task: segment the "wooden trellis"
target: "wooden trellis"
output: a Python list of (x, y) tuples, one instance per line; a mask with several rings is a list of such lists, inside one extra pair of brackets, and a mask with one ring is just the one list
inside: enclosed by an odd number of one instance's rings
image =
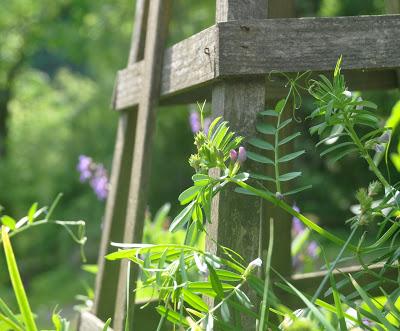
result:
[[(351, 88), (356, 90), (397, 88), (400, 78), (396, 70), (400, 65), (400, 15), (323, 18), (288, 18), (294, 16), (294, 0), (216, 0), (216, 24), (164, 50), (171, 5), (171, 0), (137, 0), (131, 49), (127, 68), (118, 72), (112, 107), (120, 113), (111, 180), (111, 188), (107, 202), (99, 259), (99, 273), (96, 279), (94, 313), (81, 315), (80, 330), (99, 330), (101, 321), (113, 316), (113, 330), (122, 331), (126, 309), (126, 263), (107, 262), (104, 257), (110, 250), (109, 242), (138, 242), (142, 240), (144, 217), (150, 173), (150, 166), (157, 106), (180, 103), (192, 103), (205, 98), (212, 101), (212, 116), (222, 116), (229, 121), (232, 129), (245, 136), (255, 135), (256, 114), (265, 108), (266, 103), (277, 99), (282, 93), (281, 85), (270, 82), (266, 77), (273, 70), (288, 73), (310, 70), (318, 72), (331, 70), (341, 54), (344, 59), (343, 68), (348, 71), (347, 76)], [(225, 191), (214, 199), (211, 224), (208, 230), (214, 240), (237, 251), (248, 261), (265, 254), (268, 234), (263, 226), (271, 216), (280, 220), (275, 227), (277, 240), (274, 249), (280, 255), (273, 262), (276, 269), (288, 276), (300, 290), (314, 289), (325, 274), (321, 272), (304, 275), (292, 275), (290, 247), (290, 222), (281, 219), (286, 217), (271, 206), (266, 206), (256, 199)], [(400, 12), (400, 0), (387, 0), (390, 12)], [(206, 244), (208, 250), (218, 254), (216, 245), (210, 239)], [(134, 295), (130, 295), (129, 316), (133, 315)], [(341, 272), (356, 272), (360, 267), (351, 267)], [(137, 277), (137, 270), (133, 267), (131, 277)]]

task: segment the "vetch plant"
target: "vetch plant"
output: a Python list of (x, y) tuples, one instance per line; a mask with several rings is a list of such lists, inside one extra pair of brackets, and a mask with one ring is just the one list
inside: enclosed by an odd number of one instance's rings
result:
[[(127, 258), (139, 267), (143, 286), (154, 289), (154, 295), (160, 301), (157, 310), (161, 317), (158, 329), (167, 321), (185, 330), (243, 330), (242, 315), (254, 319), (253, 327), (260, 331), (271, 330), (349, 330), (398, 330), (400, 326), (400, 291), (398, 273), (398, 261), (400, 254), (398, 247), (399, 224), (398, 219), (400, 196), (397, 185), (381, 172), (375, 153), (385, 153), (391, 138), (392, 127), (381, 127), (376, 105), (349, 91), (341, 71), (339, 58), (332, 81), (322, 75), (307, 88), (299, 85), (300, 79), (306, 74), (299, 74), (293, 78), (288, 77), (289, 94), (274, 107), (261, 112), (257, 137), (247, 137), (248, 151), (243, 147), (244, 139), (230, 130), (227, 122), (217, 117), (211, 124), (206, 134), (202, 125), (195, 136), (196, 153), (190, 156), (189, 163), (194, 169), (193, 184), (178, 197), (184, 207), (171, 223), (170, 231), (186, 229), (186, 235), (182, 244), (112, 244), (120, 249), (106, 257), (111, 260)], [(302, 293), (274, 269), (272, 264), (273, 244), (273, 220), (269, 220), (270, 238), (266, 260), (244, 261), (240, 255), (226, 247), (220, 247), (221, 257), (194, 246), (200, 233), (206, 232), (205, 225), (209, 222), (213, 197), (228, 185), (236, 187), (236, 192), (271, 202), (294, 218), (294, 229), (298, 235), (292, 245), (292, 252), (298, 253), (312, 232), (315, 239), (322, 238), (338, 246), (339, 252), (332, 262), (327, 259), (324, 247), (312, 241), (306, 245), (309, 255), (320, 255), (324, 258), (326, 272), (314, 293)], [(285, 114), (292, 99), (296, 109), (301, 90), (308, 91), (314, 99), (316, 108), (308, 118), (315, 123), (309, 131), (319, 136), (318, 148), (322, 148), (321, 156), (337, 162), (350, 153), (357, 153), (369, 168), (375, 179), (362, 188), (358, 188), (354, 198), (359, 202), (358, 212), (347, 220), (351, 230), (348, 238), (342, 239), (318, 225), (289, 203), (288, 197), (311, 187), (307, 185), (293, 190), (284, 191), (282, 183), (295, 180), (301, 175), (301, 171), (281, 173), (282, 163), (292, 162), (305, 153), (304, 150), (282, 155), (282, 146), (295, 140), (301, 133), (296, 132), (285, 135), (283, 129), (293, 121)], [(337, 281), (336, 269), (348, 260), (344, 253), (351, 253), (361, 266), (360, 270)], [(304, 308), (293, 312), (274, 294), (279, 288), (303, 302)], [(273, 177), (262, 173), (248, 173), (243, 171), (247, 158), (273, 169)], [(367, 230), (372, 226), (379, 228), (371, 244), (366, 242)], [(260, 267), (265, 268), (265, 279), (260, 279), (255, 271)], [(361, 287), (360, 283), (366, 275), (371, 280), (367, 286)], [(377, 264), (382, 266), (380, 270), (370, 267)], [(352, 287), (351, 293), (343, 291), (347, 287)], [(264, 156), (267, 151), (272, 157)], [(200, 111), (200, 123), (203, 116)]]

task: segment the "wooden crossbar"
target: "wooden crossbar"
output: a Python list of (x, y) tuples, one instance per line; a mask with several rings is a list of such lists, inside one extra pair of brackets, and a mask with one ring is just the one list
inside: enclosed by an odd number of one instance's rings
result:
[[(211, 83), (224, 77), (254, 75), (267, 75), (274, 70), (285, 72), (295, 72), (307, 70), (323, 71), (332, 69), (341, 53), (344, 57), (343, 70), (389, 70), (400, 67), (400, 40), (398, 36), (400, 29), (400, 15), (374, 16), (321, 18), (250, 20), (219, 23), (165, 50), (162, 73), (161, 96), (167, 98)], [(118, 72), (115, 96), (115, 109), (121, 109), (136, 105), (139, 99), (143, 68), (142, 62)], [(379, 73), (381, 79), (371, 79), (376, 89), (378, 81), (383, 83), (382, 88), (387, 88), (387, 77), (393, 84), (393, 73)], [(369, 77), (367, 72), (363, 77)]]

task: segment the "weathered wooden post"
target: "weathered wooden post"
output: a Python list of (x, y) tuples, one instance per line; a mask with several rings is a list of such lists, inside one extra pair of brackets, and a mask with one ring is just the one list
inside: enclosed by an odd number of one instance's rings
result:
[[(290, 73), (307, 70), (318, 71), (331, 70), (340, 54), (345, 58), (343, 68), (350, 71), (348, 75), (352, 89), (387, 89), (400, 86), (395, 69), (400, 67), (400, 15), (332, 18), (280, 19), (294, 16), (294, 1), (262, 0), (216, 0), (216, 24), (164, 50), (164, 44), (171, 0), (138, 0), (128, 67), (118, 72), (113, 103), (113, 108), (120, 111), (120, 115), (111, 180), (111, 187), (107, 203), (99, 259), (99, 273), (96, 280), (94, 314), (82, 313), (80, 331), (100, 330), (101, 322), (114, 315), (113, 325), (116, 331), (122, 331), (126, 309), (131, 318), (134, 306), (134, 295), (130, 295), (130, 302), (126, 308), (127, 291), (126, 287), (127, 263), (109, 263), (104, 260), (111, 242), (141, 242), (148, 187), (150, 155), (153, 140), (156, 109), (160, 98), (161, 104), (192, 103), (205, 96), (212, 101), (213, 116), (223, 116), (235, 131), (248, 137), (255, 135), (256, 114), (281, 93), (280, 87), (265, 79), (272, 70)], [(314, 290), (326, 273), (321, 272), (305, 275), (291, 275), (290, 232), (291, 224), (287, 216), (255, 199), (247, 198), (227, 190), (220, 193), (213, 202), (212, 223), (207, 230), (217, 243), (238, 251), (248, 262), (257, 257), (264, 256), (268, 238), (268, 228), (263, 227), (272, 216), (275, 220), (275, 257), (273, 261), (275, 268), (287, 275), (300, 290)], [(399, 0), (387, 0), (388, 12), (399, 12)], [(213, 252), (221, 253), (215, 243), (209, 239), (206, 247)], [(361, 267), (341, 268), (342, 273), (357, 273)], [(135, 268), (131, 275), (131, 283), (135, 286), (137, 275)]]

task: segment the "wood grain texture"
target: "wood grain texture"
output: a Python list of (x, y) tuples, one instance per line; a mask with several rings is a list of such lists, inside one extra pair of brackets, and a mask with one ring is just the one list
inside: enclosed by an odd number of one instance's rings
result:
[[(102, 331), (104, 327), (104, 322), (91, 313), (87, 312), (82, 312), (80, 315), (78, 323), (79, 327), (79, 331)], [(108, 331), (114, 331), (110, 328), (108, 328)]]
[[(212, 202), (211, 224), (208, 224), (207, 229), (209, 236), (206, 237), (206, 250), (223, 257), (223, 253), (219, 245), (232, 249), (243, 257), (245, 261), (249, 262), (260, 256), (260, 230), (262, 202), (259, 198), (248, 196), (242, 196), (234, 192), (232, 185), (216, 195)], [(265, 77), (261, 76), (249, 79), (233, 80), (226, 80), (219, 82), (213, 86), (212, 95), (212, 117), (221, 116), (228, 121), (231, 128), (239, 134), (248, 137), (255, 134), (255, 124), (258, 113), (264, 109), (265, 103)], [(217, 0), (217, 9), (216, 16), (217, 22), (256, 17), (264, 19), (267, 15), (267, 0), (246, 1), (236, 0)], [(248, 316), (241, 315), (241, 326), (246, 330), (254, 330), (256, 324), (254, 319)], [(246, 290), (253, 302), (257, 300), (253, 293)], [(253, 169), (250, 161), (246, 166), (251, 166), (247, 169)]]
[(218, 62), (216, 66), (217, 76), (227, 76), (265, 74), (275, 70), (285, 72), (295, 72), (308, 70), (315, 71), (329, 70), (333, 68), (339, 56), (343, 54), (343, 69), (384, 69), (400, 67), (400, 40), (398, 36), (400, 29), (400, 15), (385, 15), (383, 16), (366, 16), (350, 17), (285, 19), (263, 20), (251, 20), (219, 23)]
[[(161, 96), (162, 100), (174, 100), (178, 94), (186, 94), (189, 102), (198, 101), (190, 98), (191, 92), (195, 89), (210, 91), (209, 86), (220, 78), (226, 76), (268, 75), (273, 69), (285, 72), (294, 72), (307, 70), (320, 71), (328, 71), (333, 68), (340, 54), (344, 56), (343, 68), (350, 70), (366, 70), (370, 72), (392, 69), (400, 66), (400, 38), (396, 38), (400, 30), (400, 15), (383, 16), (343, 17), (331, 18), (275, 19), (220, 23), (176, 44), (165, 51), (162, 71)], [(118, 72), (114, 108), (119, 110), (138, 105), (142, 89), (143, 62), (140, 62)], [(375, 80), (359, 80), (360, 89), (371, 88), (387, 88), (393, 75), (389, 71), (382, 76), (388, 75), (390, 79)]]
[[(343, 70), (349, 86), (352, 90), (375, 90), (392, 89), (397, 87), (398, 83), (395, 70), (363, 71), (359, 71)], [(141, 89), (143, 62), (139, 62), (127, 70), (120, 71), (121, 83), (118, 88), (118, 101), (115, 106), (114, 110), (122, 110), (128, 108), (136, 108), (140, 99)], [(204, 82), (197, 81), (192, 88), (186, 87), (181, 91), (170, 94), (169, 91), (177, 91), (177, 86), (174, 80), (171, 80), (169, 90), (165, 90), (161, 94), (160, 104), (164, 105), (183, 104), (194, 103), (200, 100), (211, 100), (212, 90), (212, 86), (218, 81), (215, 79), (210, 79)], [(271, 81), (266, 78), (266, 89), (269, 91), (265, 98), (275, 97), (273, 98), (285, 96), (285, 90), (279, 81)], [(317, 72), (323, 73), (329, 76), (330, 72)]]
[[(166, 97), (172, 96), (187, 89), (193, 89), (214, 79), (215, 75), (214, 71), (215, 55), (216, 27), (211, 27), (167, 49), (164, 54), (163, 62), (161, 88), (161, 96)], [(141, 96), (143, 79), (144, 63), (143, 61), (118, 72), (114, 106), (115, 109), (122, 109), (137, 105)]]
[(232, 21), (242, 19), (252, 18), (257, 19), (257, 18), (262, 19), (266, 17), (268, 2), (264, 0), (216, 0), (216, 21), (219, 22)]
[[(148, 19), (143, 73), (142, 92), (138, 110), (132, 167), (131, 172), (128, 208), (126, 215), (123, 243), (142, 242), (145, 211), (149, 184), (151, 157), (155, 131), (156, 109), (160, 93), (163, 55), (164, 46), (167, 33), (171, 0), (154, 0), (150, 2)], [(113, 326), (116, 331), (122, 331), (126, 315), (129, 319), (129, 330), (133, 330), (135, 292), (129, 293), (129, 303), (126, 302), (127, 292), (127, 279), (128, 261), (123, 260), (121, 265), (119, 276)], [(132, 266), (130, 282), (132, 291), (135, 286), (138, 273), (137, 267)]]
[[(400, 14), (400, 0), (385, 0), (386, 12), (389, 14)], [(400, 87), (400, 68), (397, 68), (396, 72), (397, 80), (397, 85), (399, 89)]]
[[(128, 197), (133, 155), (133, 148), (135, 139), (136, 121), (136, 112), (124, 110), (120, 113), (119, 118), (113, 160), (109, 192), (107, 200), (103, 224), (101, 241), (99, 251), (98, 264), (99, 270), (96, 277), (93, 313), (103, 320), (113, 316), (115, 306), (120, 267), (119, 263), (106, 261), (104, 257), (110, 250), (110, 242), (122, 242), (124, 237), (124, 224), (128, 203)], [(143, 56), (141, 49), (144, 49), (144, 44), (145, 28), (147, 21), (148, 0), (138, 0), (136, 4), (136, 11), (134, 29), (129, 60), (128, 65), (132, 64), (137, 61), (141, 60)]]

